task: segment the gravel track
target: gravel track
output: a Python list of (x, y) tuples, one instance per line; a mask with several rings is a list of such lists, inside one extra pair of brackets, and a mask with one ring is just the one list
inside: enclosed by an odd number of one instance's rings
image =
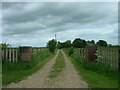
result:
[(47, 85), (47, 88), (88, 88), (88, 87), (87, 83), (83, 80), (82, 79), (81, 77), (75, 69), (73, 65), (69, 59), (63, 51), (61, 50), (64, 57), (64, 58), (66, 65), (65, 69), (62, 71), (58, 77), (47, 80), (45, 84)]
[(61, 49), (62, 54), (63, 54), (66, 65), (66, 66), (62, 72), (61, 70), (61, 72), (57, 77), (53, 78), (48, 78), (49, 75), (51, 70), (52, 70), (52, 67), (55, 62), (56, 59), (60, 50), (58, 50), (58, 51), (54, 57), (45, 65), (44, 66), (43, 68), (35, 73), (24, 80), (19, 82), (20, 83), (13, 83), (6, 86), (6, 88), (88, 88), (88, 87), (87, 83), (83, 80), (82, 79), (80, 75), (78, 75), (78, 73), (75, 69), (73, 65), (69, 59), (63, 51)]
[(18, 83), (12, 83), (4, 87), (5, 88), (44, 88), (45, 87), (44, 84), (44, 80), (46, 80), (49, 73), (51, 69), (53, 64), (54, 64), (59, 52), (59, 50), (58, 50), (55, 56), (48, 62), (42, 67), (44, 68), (42, 68), (38, 71), (30, 76), (29, 75), (27, 79), (26, 77), (26, 79), (21, 81)]

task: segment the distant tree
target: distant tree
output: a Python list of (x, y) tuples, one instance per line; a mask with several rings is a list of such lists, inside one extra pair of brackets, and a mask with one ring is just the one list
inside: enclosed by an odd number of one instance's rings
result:
[(0, 48), (4, 49), (9, 47), (11, 45), (6, 43), (1, 43), (0, 46)]
[(54, 52), (56, 48), (57, 41), (53, 39), (51, 40), (47, 43), (47, 47), (49, 48), (50, 52), (54, 53)]
[(84, 40), (82, 40), (82, 46), (81, 44), (82, 48), (86, 46), (87, 44), (88, 43)]
[(64, 42), (58, 42), (57, 46), (59, 49), (64, 48), (70, 48), (72, 45), (70, 40), (68, 40)]
[(95, 42), (94, 40), (89, 41), (88, 39), (87, 44), (88, 45), (93, 44), (94, 46)]
[(65, 47), (65, 43), (64, 42), (60, 42), (61, 46), (60, 49)]
[(86, 41), (79, 38), (77, 38), (73, 41), (72, 45), (77, 48), (82, 48), (86, 46), (87, 44), (87, 42)]
[(68, 40), (64, 42), (64, 48), (68, 48), (72, 46), (71, 42), (72, 41)]
[(96, 44), (99, 46), (107, 46), (107, 42), (103, 40), (99, 40)]
[(108, 44), (108, 46), (112, 46), (112, 44)]
[(61, 49), (62, 47), (61, 42), (58, 41), (57, 48)]
[(95, 44), (95, 41), (93, 40), (91, 40), (91, 44)]
[(77, 48), (78, 48), (82, 47), (80, 45), (82, 44), (82, 40), (80, 38), (76, 38), (73, 42), (72, 45)]

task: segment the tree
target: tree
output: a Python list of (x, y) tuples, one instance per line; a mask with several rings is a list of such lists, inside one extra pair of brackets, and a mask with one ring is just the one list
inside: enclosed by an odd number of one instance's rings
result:
[(82, 46), (81, 44), (82, 48), (86, 46), (87, 44), (88, 43), (84, 40), (82, 40)]
[(88, 45), (93, 44), (94, 46), (95, 42), (94, 40), (89, 41), (88, 39), (87, 43)]
[(57, 48), (61, 49), (62, 47), (61, 42), (58, 41)]
[(72, 45), (70, 40), (66, 40), (68, 41), (62, 42), (62, 43), (58, 41), (57, 48), (61, 49), (62, 48), (70, 48)]
[(6, 43), (1, 43), (0, 46), (0, 48), (4, 49), (9, 47), (11, 45)]
[(95, 41), (93, 40), (91, 40), (91, 44), (95, 44)]
[(47, 47), (49, 48), (50, 52), (54, 53), (54, 52), (56, 48), (57, 41), (53, 39), (51, 40), (47, 43)]
[(79, 38), (77, 38), (73, 41), (72, 45), (77, 48), (82, 48), (86, 46), (87, 44), (87, 42), (86, 41)]
[(72, 46), (71, 42), (72, 41), (68, 40), (64, 42), (64, 48), (68, 48)]
[(65, 48), (65, 42), (62, 42), (61, 44), (61, 48)]
[(108, 46), (112, 46), (112, 44), (108, 44)]
[(99, 46), (107, 46), (107, 42), (103, 40), (99, 40), (96, 44)]

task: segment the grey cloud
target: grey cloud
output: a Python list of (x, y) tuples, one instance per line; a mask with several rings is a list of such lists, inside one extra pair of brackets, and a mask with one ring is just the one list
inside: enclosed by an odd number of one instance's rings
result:
[[(41, 2), (37, 3), (27, 2), (17, 3), (7, 2), (9, 3), (4, 2), (3, 4), (2, 2), (2, 6), (3, 14), (2, 12), (3, 20), (3, 35), (6, 36), (6, 37), (11, 35), (12, 36), (22, 35), (24, 39), (28, 34), (28, 36), (33, 34), (34, 33), (33, 37), (39, 33), (40, 34), (42, 34), (43, 31), (50, 33), (46, 35), (50, 38), (52, 36), (48, 36), (51, 34), (57, 33), (62, 31), (63, 32), (70, 29), (74, 29), (82, 27), (105, 27), (107, 30), (107, 28), (111, 30), (114, 29), (114, 28), (110, 29), (109, 26), (114, 26), (117, 22), (117, 17), (118, 13), (116, 9), (117, 9), (117, 3), (84, 3), (60, 2), (45, 2), (47, 3)], [(96, 37), (96, 36), (92, 34), (90, 36), (89, 32), (85, 32), (89, 34), (88, 35), (84, 35), (84, 33), (82, 36), (87, 39)], [(104, 34), (100, 32), (100, 33), (103, 37), (105, 34)], [(43, 37), (47, 34), (45, 33), (44, 33)], [(65, 36), (62, 38), (66, 38)], [(94, 31), (90, 31), (93, 32), (94, 34)], [(110, 37), (112, 38), (116, 37), (114, 36), (115, 37)], [(115, 31), (117, 29), (113, 30)], [(108, 37), (110, 35), (109, 33)]]

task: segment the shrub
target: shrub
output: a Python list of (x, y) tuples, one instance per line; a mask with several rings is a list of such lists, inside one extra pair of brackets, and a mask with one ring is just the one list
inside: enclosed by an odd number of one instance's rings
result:
[(70, 47), (69, 51), (69, 55), (73, 54), (74, 48), (72, 47)]
[(54, 53), (54, 52), (56, 48), (57, 41), (53, 39), (51, 40), (47, 43), (47, 47), (49, 48), (50, 52)]

